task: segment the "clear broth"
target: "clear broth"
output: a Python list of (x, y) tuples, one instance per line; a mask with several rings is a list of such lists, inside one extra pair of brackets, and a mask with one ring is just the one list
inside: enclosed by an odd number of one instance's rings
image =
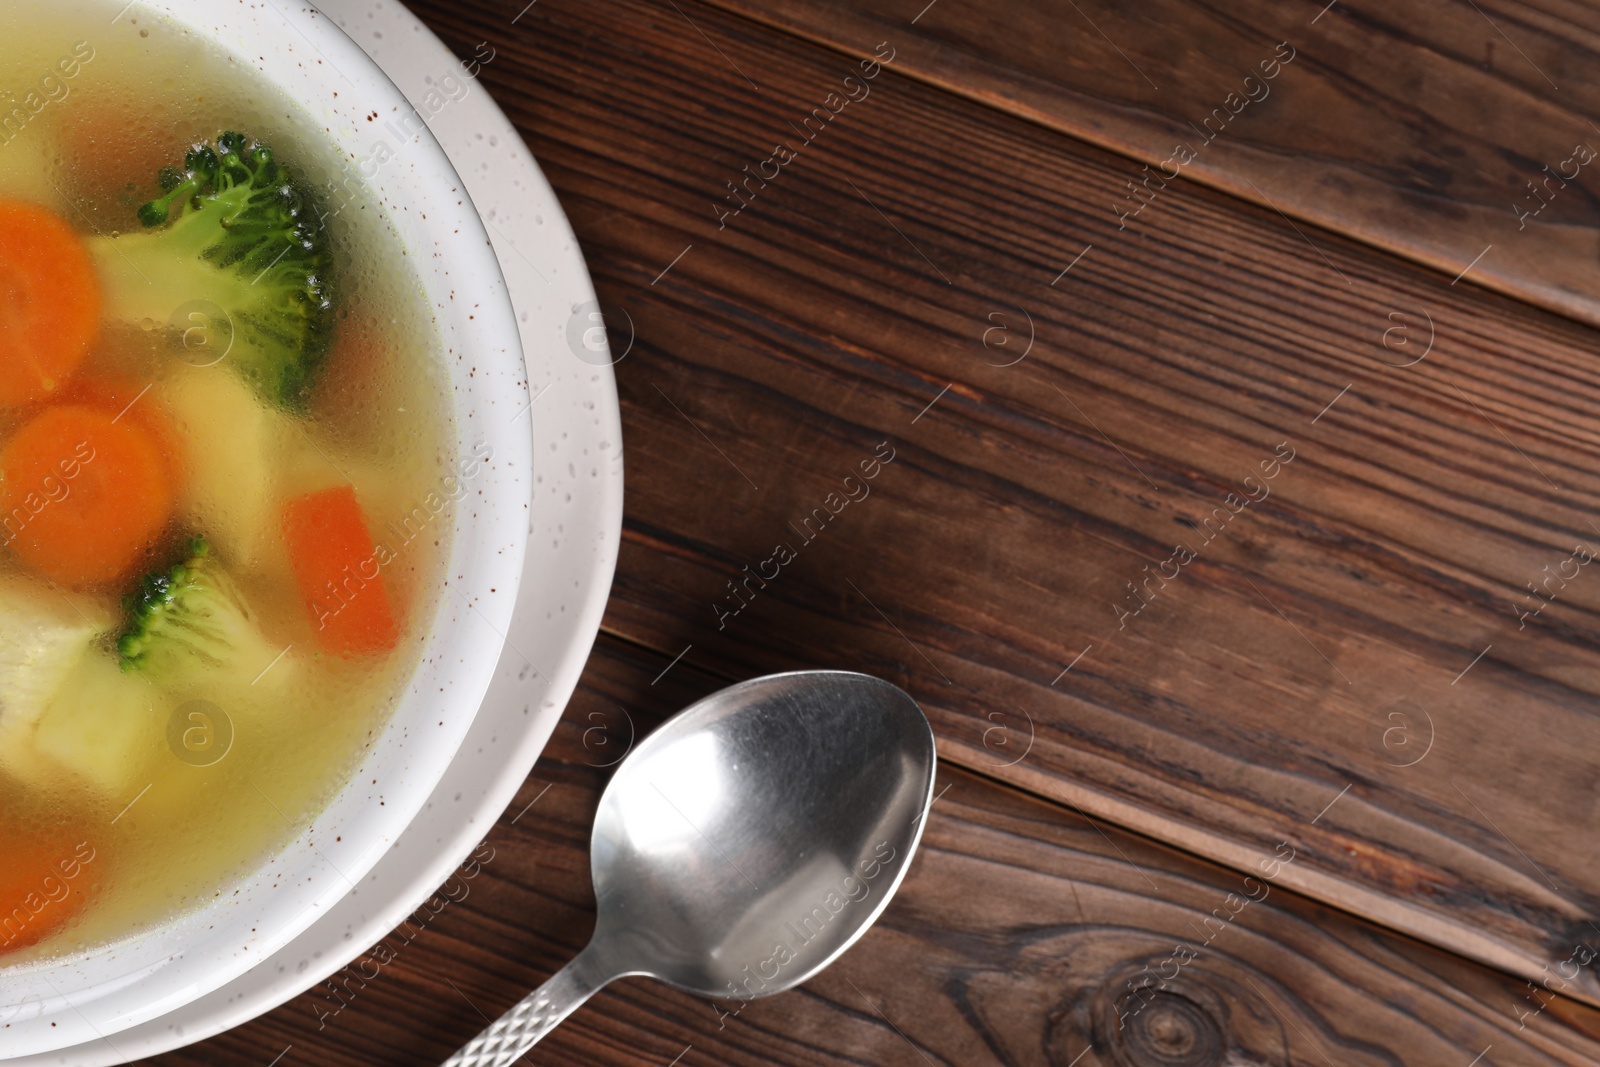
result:
[[(54, 0), (6, 5), (0, 16), (0, 64), (10, 96), (0, 91), (0, 197), (41, 201), (85, 235), (135, 230), (134, 208), (157, 194), (157, 168), (181, 162), (185, 146), (234, 129), (265, 142), (327, 199), (338, 257), (339, 331), (298, 425), (309, 446), (293, 479), (303, 489), (354, 482), (371, 531), (397, 558), (382, 570), (405, 633), (393, 652), (354, 660), (315, 654), (316, 634), (277, 543), (236, 577), (267, 634), (289, 646), (305, 681), (288, 701), (246, 701), (224, 710), (234, 735), (225, 756), (210, 764), (164, 748), (149, 761), (148, 785), (117, 796), (99, 795), (71, 780), (29, 785), (0, 774), (0, 817), (14, 826), (56, 828), (66, 840), (86, 842), (93, 859), (76, 864), (69, 891), (86, 894), (70, 923), (33, 947), (0, 954), (0, 967), (113, 942), (217, 898), (309, 827), (381, 731), (419, 657), (424, 625), (435, 607), (452, 518), (449, 507), (419, 525), (417, 508), (453, 470), (453, 432), (441, 344), (416, 278), (375, 197), (345, 198), (354, 185), (325, 133), (248, 66), (186, 30), (135, 5), (116, 18), (121, 0)], [(104, 323), (100, 342), (79, 374), (151, 385), (151, 411), (162, 414), (162, 397), (198, 369), (161, 323)], [(90, 615), (117, 612), (115, 590), (63, 593)], [(6, 439), (32, 410), (0, 410), (0, 442)], [(163, 719), (201, 693), (164, 694)], [(25, 572), (16, 558), (0, 549), (0, 579)], [(174, 520), (172, 538), (197, 532)], [(172, 294), (175, 310), (192, 294)]]

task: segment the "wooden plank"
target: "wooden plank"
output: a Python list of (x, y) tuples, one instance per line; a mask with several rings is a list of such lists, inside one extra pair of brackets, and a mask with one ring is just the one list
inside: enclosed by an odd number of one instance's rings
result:
[[(745, 1002), (709, 1003), (642, 979), (623, 980), (598, 995), (530, 1054), (535, 1064), (676, 1066), (860, 1064), (903, 1065), (1162, 1065), (1252, 1062), (1291, 1065), (1469, 1064), (1588, 1064), (1600, 1059), (1600, 1011), (1525, 989), (1524, 983), (1351, 919), (1283, 890), (1261, 870), (1250, 880), (947, 767), (923, 845), (900, 892), (877, 926), (827, 971), (792, 994)], [(149, 1062), (154, 1067), (261, 1067), (283, 1052), (276, 1067), (434, 1064), (522, 995), (578, 951), (593, 927), (593, 903), (587, 871), (588, 829), (611, 763), (666, 715), (724, 683), (682, 665), (653, 686), (669, 659), (602, 637), (576, 696), (545, 755), (468, 869), (445, 884), (438, 912), (396, 934), (326, 985), (233, 1032)]]
[[(1591, 165), (1600, 146), (1599, 16), (1593, 8), (1541, 0), (1442, 5), (1416, 0), (1319, 0), (1208, 5), (1172, 0), (1023, 0), (1000, 9), (956, 0), (925, 4), (923, 0), (714, 0), (717, 5), (857, 55), (888, 39), (899, 51), (895, 68), (937, 86), (1130, 156), (1121, 177), (1140, 183), (1148, 165), (1345, 234), (1432, 267), (1451, 278), (1473, 261), (1472, 281), (1593, 324), (1600, 323), (1600, 190)], [(1107, 216), (1130, 207), (1120, 184), (1092, 209)], [(1135, 229), (1163, 223), (1140, 218)]]
[[(1121, 233), (1102, 207), (1124, 184), (1125, 160), (886, 72), (808, 143), (794, 128), (858, 67), (838, 56), (695, 4), (544, 2), (528, 11), (511, 38), (490, 11), (432, 5), (426, 15), (454, 46), (505, 40), (483, 77), (528, 138), (567, 205), (614, 326), (630, 468), (627, 528), (608, 626), (661, 650), (736, 675), (806, 665), (857, 666), (901, 681), (931, 710), (945, 755), (1245, 870), (1271, 851), (1289, 814), (1299, 855), (1284, 884), (1534, 980), (1598, 937), (1600, 858), (1590, 846), (1600, 745), (1600, 585), (1572, 553), (1593, 542), (1600, 399), (1591, 331), (1193, 186), (1169, 188), (1144, 213), (1163, 224)], [(720, 230), (716, 199), (781, 137), (800, 151)], [(1571, 980), (1572, 994), (1600, 1002), (1600, 983), (1589, 967)]]

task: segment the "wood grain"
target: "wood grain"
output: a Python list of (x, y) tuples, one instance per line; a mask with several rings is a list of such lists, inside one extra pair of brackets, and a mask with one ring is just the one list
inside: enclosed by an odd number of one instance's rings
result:
[[(900, 47), (897, 69), (944, 89), (1065, 132), (1135, 159), (1123, 175), (1139, 182), (1143, 163), (1155, 169), (1183, 144), (1195, 151), (1179, 179), (1207, 185), (1428, 265), (1451, 278), (1493, 245), (1472, 269), (1471, 280), (1592, 324), (1600, 323), (1600, 178), (1572, 157), (1578, 144), (1600, 151), (1600, 16), (1592, 7), (1544, 0), (1439, 5), (1416, 0), (1317, 0), (1219, 5), (1170, 0), (1023, 0), (998, 8), (957, 0), (787, 0), (716, 0), (717, 5), (859, 55), (886, 38)], [(1275, 63), (1280, 41), (1296, 56), (1268, 80), (1262, 62)], [(1125, 200), (1115, 192), (1093, 206), (1108, 217)]]
[[(1597, 804), (1600, 583), (1572, 553), (1593, 542), (1600, 399), (1592, 331), (1193, 185), (1169, 185), (1122, 231), (1103, 208), (1127, 182), (1128, 161), (898, 75), (891, 61), (859, 103), (829, 103), (857, 62), (695, 3), (541, 0), (513, 29), (498, 10), (428, 4), (422, 13), (458, 51), (489, 38), (504, 55), (482, 77), (526, 136), (569, 210), (614, 329), (629, 460), (626, 536), (608, 628), (731, 676), (809, 665), (856, 667), (901, 681), (930, 709), (945, 756), (1244, 870), (1287, 837), (1300, 854), (1283, 884), (1534, 980), (1600, 939), (1600, 861), (1589, 841)], [(782, 140), (796, 153), (763, 187), (744, 177)], [(1600, 983), (1586, 966), (1568, 984), (1571, 994), (1600, 1003)], [(737, 177), (750, 199), (731, 220), (717, 206)], [(800, 125), (822, 105), (840, 112), (809, 138)], [(895, 457), (865, 483), (861, 466), (887, 447)]]
[[(1178, 1067), (1235, 1063), (1312, 1065), (1469, 1064), (1521, 1065), (1584, 1064), (1600, 1059), (1600, 1011), (1526, 990), (1523, 983), (1339, 914), (1281, 889), (1261, 871), (1250, 881), (957, 769), (945, 768), (922, 847), (898, 896), (873, 930), (825, 973), (792, 994), (715, 1005), (640, 979), (626, 979), (605, 990), (532, 1052), (526, 1063), (587, 1065), (826, 1064)], [(333, 982), (219, 1038), (145, 1062), (153, 1067), (261, 1067), (282, 1053), (275, 1067), (435, 1064), (510, 1004), (577, 952), (593, 927), (593, 902), (587, 874), (588, 829), (611, 763), (669, 713), (724, 683), (681, 665), (653, 686), (669, 659), (602, 637), (568, 713), (537, 767), (477, 854), (482, 862), (447, 882), (441, 898), (454, 898), (410, 935), (385, 938), (399, 948), (385, 967), (370, 952)]]

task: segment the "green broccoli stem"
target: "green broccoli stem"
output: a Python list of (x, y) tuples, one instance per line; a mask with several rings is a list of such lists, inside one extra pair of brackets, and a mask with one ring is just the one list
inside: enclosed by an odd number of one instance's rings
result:
[(141, 206), (137, 213), (140, 222), (147, 226), (158, 226), (167, 219), (172, 203), (181, 203), (195, 196), (205, 188), (206, 180), (205, 176), (194, 176), (179, 181), (166, 195)]

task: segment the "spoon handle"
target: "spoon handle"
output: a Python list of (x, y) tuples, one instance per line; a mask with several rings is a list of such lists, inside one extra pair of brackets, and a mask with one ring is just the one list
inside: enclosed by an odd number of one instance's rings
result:
[(588, 948), (456, 1052), (442, 1067), (504, 1067), (513, 1063), (602, 987), (610, 979), (593, 980), (591, 959)]

